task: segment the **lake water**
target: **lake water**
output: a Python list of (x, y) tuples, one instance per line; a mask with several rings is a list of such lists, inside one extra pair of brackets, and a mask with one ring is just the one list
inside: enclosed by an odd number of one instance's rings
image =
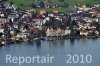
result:
[[(67, 39), (63, 40), (49, 41), (33, 41), (29, 43), (25, 42), (16, 44), (10, 44), (6, 46), (0, 47), (0, 66), (18, 66), (17, 62), (16, 64), (14, 63), (6, 63), (6, 54), (11, 54), (13, 56), (18, 56), (16, 57), (23, 56), (25, 57), (28, 56), (32, 57), (37, 55), (42, 56), (46, 56), (48, 54), (55, 57), (55, 59), (54, 59), (52, 64), (48, 63), (44, 64), (34, 63), (24, 63), (20, 65), (23, 66), (100, 66), (100, 38), (98, 39)], [(86, 57), (89, 53), (92, 57), (92, 62), (90, 63), (66, 63), (66, 59), (67, 60), (69, 59), (65, 56), (69, 54), (72, 55), (72, 56), (76, 54), (80, 56), (80, 55), (84, 55), (85, 58), (83, 59), (86, 59), (85, 55)], [(71, 60), (69, 61), (73, 61), (72, 59), (73, 59), (72, 57)], [(79, 58), (80, 60), (82, 59), (80, 58)], [(88, 58), (89, 60), (89, 57)]]

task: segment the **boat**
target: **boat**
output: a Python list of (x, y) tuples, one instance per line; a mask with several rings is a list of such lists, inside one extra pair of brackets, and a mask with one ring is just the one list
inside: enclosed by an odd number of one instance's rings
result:
[(35, 38), (32, 40), (40, 40), (42, 38)]
[(4, 40), (0, 40), (0, 46), (5, 46), (6, 45), (6, 41)]
[(54, 41), (56, 39), (53, 37), (44, 37), (44, 40), (49, 41)]

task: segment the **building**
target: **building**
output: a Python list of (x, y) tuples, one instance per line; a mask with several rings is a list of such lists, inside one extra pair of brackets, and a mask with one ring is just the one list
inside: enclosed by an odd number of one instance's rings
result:
[(5, 23), (9, 22), (9, 19), (4, 18), (0, 18), (0, 26), (2, 27)]

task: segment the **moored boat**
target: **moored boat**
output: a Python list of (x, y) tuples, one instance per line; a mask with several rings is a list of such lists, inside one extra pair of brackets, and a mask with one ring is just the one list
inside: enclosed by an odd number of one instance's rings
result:
[(56, 39), (53, 37), (45, 37), (44, 40), (49, 41), (54, 41)]
[(5, 46), (6, 45), (6, 41), (4, 40), (0, 40), (0, 46)]

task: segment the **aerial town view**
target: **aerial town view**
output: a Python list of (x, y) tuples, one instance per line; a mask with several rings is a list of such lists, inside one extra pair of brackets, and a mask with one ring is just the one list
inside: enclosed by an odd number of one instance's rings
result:
[(0, 0), (0, 66), (99, 66), (100, 64), (100, 38), (100, 0)]

